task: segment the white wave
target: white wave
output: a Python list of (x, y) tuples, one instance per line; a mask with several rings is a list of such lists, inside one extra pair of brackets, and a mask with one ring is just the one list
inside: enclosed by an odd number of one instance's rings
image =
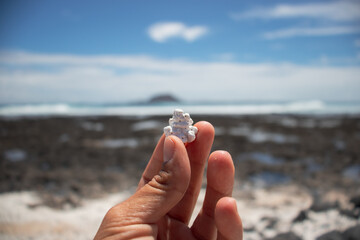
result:
[(220, 114), (224, 115), (239, 114), (260, 114), (283, 113), (303, 113), (318, 112), (322, 110), (326, 107), (324, 103), (320, 101), (307, 101), (303, 102), (292, 102), (288, 103), (268, 104), (253, 104), (239, 105), (241, 104), (224, 105), (189, 106), (188, 112), (199, 114)]
[(0, 107), (0, 115), (7, 116), (15, 116), (40, 115), (62, 115), (66, 114), (70, 112), (70, 108), (69, 105), (65, 104), (40, 104), (38, 105), (19, 105)]
[(327, 104), (321, 101), (315, 100), (311, 101), (297, 101), (284, 103), (238, 104), (204, 104), (192, 105), (188, 104), (170, 105), (158, 105), (136, 106), (99, 106), (87, 105), (80, 106), (65, 104), (56, 104), (22, 105), (0, 106), (0, 116), (10, 117), (27, 116), (54, 116), (58, 115), (81, 116), (92, 116), (96, 115), (105, 116), (109, 115), (122, 116), (140, 116), (163, 115), (170, 115), (175, 108), (181, 108), (192, 114), (221, 115), (259, 114), (284, 114), (288, 113), (295, 114), (360, 114), (360, 103), (346, 104)]

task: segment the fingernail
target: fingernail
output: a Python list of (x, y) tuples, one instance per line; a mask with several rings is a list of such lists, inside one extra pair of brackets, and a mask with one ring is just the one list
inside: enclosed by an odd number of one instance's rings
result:
[(164, 163), (165, 163), (171, 160), (173, 157), (175, 149), (175, 144), (171, 138), (170, 137), (166, 137), (164, 144)]

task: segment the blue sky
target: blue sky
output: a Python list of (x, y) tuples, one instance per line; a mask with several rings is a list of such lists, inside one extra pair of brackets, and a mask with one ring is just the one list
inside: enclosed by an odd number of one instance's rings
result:
[(311, 99), (330, 100), (360, 100), (360, 5), (359, 1), (340, 0), (336, 1), (141, 1), (70, 1), (38, 0), (32, 1), (2, 0), (0, 6), (0, 102), (65, 102), (88, 101), (96, 102), (117, 101), (129, 101), (141, 98), (145, 99), (157, 93), (170, 92), (186, 100), (307, 100)]

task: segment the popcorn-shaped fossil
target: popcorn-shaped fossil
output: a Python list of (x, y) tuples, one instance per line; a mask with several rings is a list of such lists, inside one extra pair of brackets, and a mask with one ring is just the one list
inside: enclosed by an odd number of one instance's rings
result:
[(198, 129), (194, 126), (192, 126), (193, 122), (193, 121), (188, 113), (184, 113), (184, 111), (180, 109), (175, 109), (173, 115), (173, 117), (169, 119), (169, 125), (171, 125), (164, 128), (164, 132), (166, 136), (174, 135), (178, 137), (185, 143), (189, 143), (195, 140)]

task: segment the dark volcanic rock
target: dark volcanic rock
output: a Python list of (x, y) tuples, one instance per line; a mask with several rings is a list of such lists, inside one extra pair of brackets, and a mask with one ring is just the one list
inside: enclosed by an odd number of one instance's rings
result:
[(332, 231), (324, 234), (318, 237), (316, 240), (360, 240), (360, 226), (359, 224), (355, 226), (349, 228), (343, 232), (337, 231)]
[(340, 207), (339, 206), (338, 202), (334, 201), (327, 201), (324, 199), (323, 198), (322, 194), (317, 193), (313, 195), (313, 202), (310, 208), (310, 210), (317, 212), (328, 211), (326, 210), (332, 209)]
[(268, 238), (265, 240), (301, 240), (301, 238), (295, 234), (291, 232), (286, 232), (288, 233), (283, 233), (279, 234), (272, 238)]
[(275, 227), (279, 220), (279, 219), (272, 217), (264, 217), (260, 220), (263, 221), (267, 222), (266, 223), (266, 228), (271, 229)]
[(303, 211), (300, 211), (298, 215), (293, 219), (293, 222), (301, 222), (307, 219), (308, 217), (308, 212), (305, 210), (301, 210)]
[[(44, 201), (47, 205), (60, 208), (64, 205), (78, 206), (83, 198), (96, 198), (108, 193), (130, 190), (135, 187), (163, 131), (161, 127), (145, 131), (136, 131), (135, 124), (149, 123), (155, 126), (166, 125), (169, 117), (155, 116), (143, 118), (114, 116), (63, 117), (48, 117), (0, 118), (0, 192), (23, 191), (36, 191), (42, 193)], [(216, 135), (212, 149), (224, 149), (232, 154), (236, 171), (236, 180), (243, 182), (251, 181), (254, 175), (261, 180), (264, 172), (277, 174), (291, 177), (291, 183), (301, 186), (313, 193), (318, 193), (311, 210), (317, 211), (341, 207), (337, 202), (326, 199), (323, 195), (333, 189), (339, 189), (348, 197), (359, 196), (360, 182), (350, 180), (343, 176), (344, 169), (360, 163), (359, 134), (360, 116), (316, 116), (267, 115), (251, 116), (209, 116), (192, 114), (194, 122), (206, 120), (215, 127)], [(236, 156), (254, 156), (254, 153), (262, 153), (261, 157), (268, 156), (283, 160), (276, 164), (266, 164), (250, 159), (244, 161)], [(159, 95), (150, 100), (151, 102), (178, 101), (171, 95)], [(342, 212), (344, 214), (357, 216), (360, 203), (359, 197), (354, 197), (350, 200), (355, 207), (355, 212)], [(334, 148), (334, 139), (341, 139), (346, 146), (341, 152)], [(321, 122), (337, 121), (336, 127), (321, 127)], [(291, 135), (298, 141), (278, 141), (277, 138), (286, 139)], [(286, 124), (285, 119), (292, 119), (293, 125)], [(301, 213), (297, 221), (303, 220), (305, 216)], [(272, 228), (275, 223), (270, 221), (268, 227)]]
[(360, 208), (355, 208), (350, 210), (346, 209), (341, 209), (340, 212), (341, 214), (351, 218), (358, 219), (360, 216)]
[(352, 197), (350, 200), (350, 202), (354, 204), (355, 208), (360, 208), (360, 195), (359, 195)]
[(342, 236), (341, 232), (335, 230), (330, 232), (329, 232), (322, 235), (315, 239), (318, 240), (344, 240), (343, 236)]
[(349, 240), (360, 240), (360, 224), (359, 224), (355, 226), (347, 229), (343, 234), (344, 239)]

